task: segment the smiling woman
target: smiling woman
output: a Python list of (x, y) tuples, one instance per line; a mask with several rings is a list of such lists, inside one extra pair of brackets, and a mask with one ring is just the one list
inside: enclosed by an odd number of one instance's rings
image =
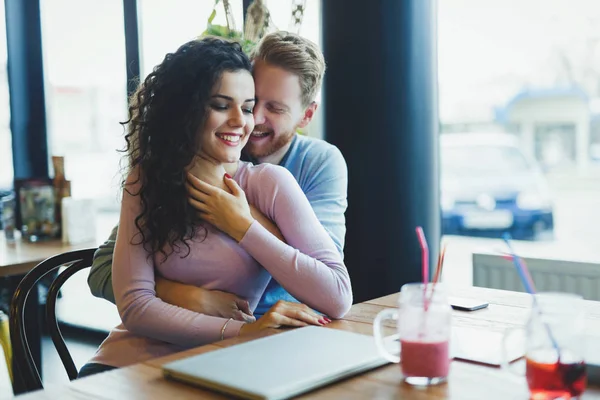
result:
[[(226, 152), (224, 147), (215, 148), (215, 142), (220, 140), (215, 134), (227, 122), (242, 133), (249, 122), (253, 128), (253, 116), (241, 110), (249, 107), (246, 101), (254, 98), (254, 87), (250, 71), (250, 63), (237, 44), (224, 40), (212, 38), (187, 42), (175, 52), (166, 55), (164, 61), (151, 72), (132, 97), (129, 120), (124, 123), (128, 129), (126, 137), (130, 178), (136, 171), (144, 173), (138, 190), (143, 211), (136, 219), (136, 225), (140, 231), (142, 244), (153, 256), (158, 253), (166, 257), (180, 246), (176, 242), (183, 241), (184, 247), (188, 247), (186, 240), (192, 238), (198, 229), (193, 223), (197, 219), (187, 203), (185, 190), (186, 170), (193, 166), (196, 159), (216, 157), (211, 151), (220, 151), (219, 155), (228, 154), (228, 158), (218, 162), (232, 162), (239, 159), (241, 146), (232, 152)], [(211, 62), (204, 62), (201, 57), (216, 58)], [(219, 94), (231, 99), (225, 101)], [(130, 183), (137, 183), (133, 177)]]
[(209, 103), (209, 108), (203, 130), (200, 134), (200, 141), (198, 157), (228, 162), (234, 162), (240, 159), (241, 151), (254, 127), (254, 119), (252, 115), (254, 104), (254, 82), (249, 71), (223, 72), (220, 82), (213, 90)]

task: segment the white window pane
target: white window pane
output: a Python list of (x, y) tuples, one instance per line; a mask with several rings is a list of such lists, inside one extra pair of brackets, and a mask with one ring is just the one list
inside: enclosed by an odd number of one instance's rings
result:
[[(506, 230), (517, 240), (515, 247), (525, 257), (590, 261), (600, 260), (600, 246), (596, 245), (600, 232), (600, 143), (600, 35), (598, 28), (600, 4), (597, 0), (454, 0), (439, 2), (438, 17), (439, 104), (441, 128), (441, 192), (444, 231), (452, 242), (452, 259), (448, 259), (447, 277), (464, 279), (450, 284), (470, 285), (472, 251), (507, 251), (498, 238)], [(510, 156), (509, 146), (527, 158), (532, 168), (523, 167)], [(550, 290), (540, 282), (537, 290)], [(472, 236), (490, 236), (496, 239), (476, 238)], [(451, 270), (455, 265), (466, 270)]]
[[(207, 22), (215, 4), (214, 0), (172, 0), (168, 2), (161, 0), (138, 0), (138, 16), (140, 28), (141, 56), (141, 74), (144, 78), (158, 64), (162, 61), (167, 53), (173, 52), (182, 44), (199, 36), (206, 30)], [(230, 0), (234, 22), (237, 30), (241, 31), (243, 26), (242, 17), (242, 0)], [(212, 23), (219, 25), (227, 25), (222, 2), (216, 8), (216, 16)]]
[(321, 46), (320, 17), (320, 0), (307, 0), (305, 6), (303, 21), (299, 31), (295, 29), (292, 18), (292, 12), (293, 0), (267, 0), (265, 3), (269, 10), (272, 21), (278, 30), (285, 30), (297, 33)]
[(118, 122), (126, 120), (126, 82), (123, 4), (121, 0), (41, 0), (41, 11), (49, 151), (51, 155), (61, 155), (65, 157), (66, 178), (71, 181), (71, 192), (74, 197), (94, 198), (100, 207), (117, 205), (117, 189), (120, 182), (119, 169), (120, 154), (115, 150), (123, 148), (123, 129)]

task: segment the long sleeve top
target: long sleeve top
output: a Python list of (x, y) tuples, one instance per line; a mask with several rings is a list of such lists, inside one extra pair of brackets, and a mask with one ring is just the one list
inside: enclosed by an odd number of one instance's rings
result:
[[(347, 187), (348, 175), (346, 163), (339, 149), (326, 141), (296, 134), (288, 151), (279, 164), (291, 172), (309, 201), (317, 217), (336, 245), (342, 256), (345, 236), (345, 222), (344, 213), (347, 207)], [(93, 263), (88, 278), (88, 283), (91, 291), (95, 296), (100, 297), (115, 303), (115, 297), (113, 292), (111, 267), (117, 232), (116, 226), (107, 241), (101, 245), (95, 254)], [(310, 302), (308, 298), (301, 293), (295, 298), (275, 279), (271, 279), (253, 314), (258, 317), (262, 315), (279, 300)]]
[[(196, 313), (164, 302), (155, 295), (155, 274), (180, 282), (233, 293), (247, 300), (254, 309), (272, 276), (287, 287), (291, 294), (302, 292), (310, 301), (306, 304), (336, 318), (343, 316), (352, 305), (352, 293), (348, 273), (336, 245), (320, 223), (294, 177), (285, 168), (267, 164), (256, 166), (241, 162), (234, 178), (245, 192), (249, 201), (275, 222), (288, 242), (282, 243), (255, 220), (239, 243), (208, 225), (206, 237), (201, 233), (190, 242), (190, 253), (185, 257), (176, 253), (160, 263), (160, 254), (151, 260), (140, 243), (134, 221), (140, 210), (141, 204), (135, 187), (124, 190), (112, 270), (113, 288), (122, 323), (110, 333), (90, 362), (94, 362), (119, 367), (219, 340), (226, 319)], [(237, 335), (243, 323), (230, 320), (224, 332), (225, 338)]]

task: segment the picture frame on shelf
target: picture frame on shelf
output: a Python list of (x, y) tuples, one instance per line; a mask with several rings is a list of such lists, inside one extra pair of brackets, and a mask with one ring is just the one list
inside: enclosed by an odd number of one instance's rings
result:
[(21, 235), (23, 239), (33, 242), (56, 238), (60, 232), (60, 222), (56, 217), (56, 199), (54, 186), (52, 180), (48, 178), (32, 178), (30, 179), (16, 179), (14, 182), (14, 187), (17, 199), (16, 204), (17, 228), (21, 231)]

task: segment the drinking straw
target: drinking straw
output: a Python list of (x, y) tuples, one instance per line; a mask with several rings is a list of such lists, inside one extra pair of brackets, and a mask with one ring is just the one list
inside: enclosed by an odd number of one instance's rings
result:
[(438, 282), (441, 277), (441, 273), (442, 271), (444, 258), (446, 250), (446, 244), (444, 244), (438, 258), (438, 261), (436, 269), (433, 280), (434, 287), (435, 289), (435, 284)]
[[(541, 310), (538, 305), (537, 300), (535, 296), (536, 292), (531, 275), (524, 261), (518, 256), (517, 256), (512, 247), (510, 242), (511, 238), (510, 234), (504, 233), (503, 239), (509, 249), (511, 258), (516, 268), (520, 278), (526, 290), (532, 297), (534, 306), (538, 311), (541, 316)], [(557, 352), (558, 358), (558, 362), (560, 362), (560, 349), (557, 342), (554, 337), (550, 328), (546, 323), (542, 322), (545, 327), (553, 346)]]
[(425, 312), (428, 308), (428, 303), (426, 294), (427, 286), (429, 279), (429, 275), (428, 271), (429, 265), (429, 251), (427, 241), (423, 230), (421, 226), (417, 226), (416, 231), (418, 239), (422, 254), (422, 270), (423, 292), (423, 301)]
[(423, 229), (421, 226), (417, 226), (416, 231), (419, 242), (421, 248), (422, 256), (422, 276), (423, 284), (426, 286), (429, 281), (429, 275), (428, 271), (429, 261), (429, 251), (426, 238), (425, 237)]
[(433, 301), (434, 293), (437, 284), (441, 276), (443, 265), (446, 248), (446, 244), (444, 244), (440, 253), (439, 252), (438, 260), (435, 273), (434, 275), (431, 293), (427, 302), (427, 305)]
[(528, 269), (525, 263), (521, 258), (517, 256), (510, 242), (511, 238), (510, 234), (506, 233), (503, 235), (503, 239), (509, 249), (509, 253), (516, 268), (520, 278), (527, 292), (532, 295), (536, 294), (536, 289)]

